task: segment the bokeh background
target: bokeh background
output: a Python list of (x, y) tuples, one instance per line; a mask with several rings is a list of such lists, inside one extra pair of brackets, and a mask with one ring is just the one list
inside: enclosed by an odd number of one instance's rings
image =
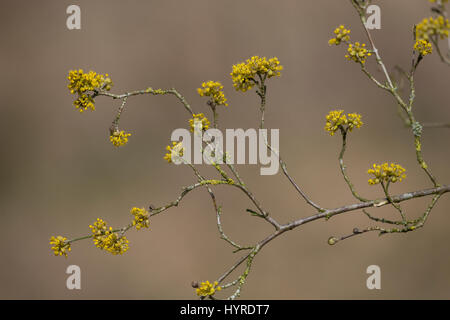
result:
[[(353, 40), (366, 41), (357, 16), (348, 1), (251, 0), (141, 1), (15, 1), (0, 2), (1, 69), (0, 84), (1, 97), (0, 218), (1, 229), (0, 290), (1, 299), (189, 299), (195, 297), (190, 281), (216, 279), (240, 257), (218, 235), (212, 203), (205, 189), (190, 193), (178, 207), (152, 219), (150, 231), (129, 231), (130, 249), (124, 256), (114, 256), (96, 249), (90, 240), (75, 243), (68, 259), (53, 256), (48, 243), (50, 236), (62, 234), (70, 238), (90, 234), (88, 226), (99, 216), (115, 227), (129, 223), (131, 206), (162, 205), (176, 198), (183, 187), (195, 181), (189, 168), (167, 164), (163, 158), (172, 130), (187, 125), (187, 114), (173, 96), (142, 96), (130, 98), (120, 126), (133, 134), (127, 146), (116, 150), (110, 143), (108, 130), (119, 102), (98, 97), (96, 111), (79, 114), (72, 105), (74, 98), (67, 90), (67, 74), (70, 69), (82, 68), (112, 75), (115, 93), (144, 88), (178, 88), (197, 112), (209, 112), (204, 100), (195, 91), (204, 80), (222, 81), (230, 106), (220, 109), (221, 128), (256, 128), (258, 124), (258, 99), (254, 92), (235, 93), (229, 75), (232, 65), (254, 55), (278, 57), (285, 68), (281, 77), (268, 81), (268, 107), (265, 121), (269, 128), (280, 128), (280, 149), (292, 175), (314, 201), (329, 209), (354, 202), (341, 176), (337, 160), (340, 144), (339, 136), (331, 137), (323, 130), (325, 114), (336, 107), (363, 114), (364, 127), (350, 135), (346, 160), (349, 175), (362, 195), (371, 198), (382, 197), (380, 188), (367, 186), (367, 170), (373, 162), (395, 161), (407, 168), (407, 179), (391, 188), (396, 194), (432, 186), (416, 163), (411, 132), (403, 126), (392, 97), (374, 86), (361, 72), (357, 64), (344, 60), (345, 47), (330, 47), (327, 42), (336, 26), (343, 23), (351, 28)], [(332, 247), (327, 244), (328, 236), (349, 234), (353, 228), (370, 225), (362, 211), (310, 223), (275, 240), (258, 255), (241, 298), (252, 299), (450, 299), (449, 200), (445, 195), (432, 213), (426, 227), (415, 233), (378, 237), (377, 233), (356, 237)], [(390, 71), (396, 65), (410, 67), (413, 25), (431, 13), (427, 0), (380, 1), (383, 28), (372, 33)], [(427, 56), (417, 72), (416, 117), (421, 122), (450, 121), (450, 70), (435, 55)], [(260, 177), (258, 166), (242, 165), (238, 169), (255, 195), (274, 217), (284, 223), (313, 213), (282, 175)], [(225, 232), (243, 245), (263, 239), (273, 229), (244, 211), (252, 205), (234, 188), (216, 187), (216, 195), (224, 210), (223, 221)], [(425, 129), (423, 136), (423, 153), (432, 171), (442, 183), (450, 183), (448, 129)], [(66, 290), (66, 268), (73, 263), (81, 267), (82, 290)], [(366, 289), (366, 267), (373, 264), (381, 266), (382, 290)], [(72, 3), (81, 6), (81, 30), (66, 29), (66, 7)], [(410, 217), (421, 216), (429, 198), (403, 204)], [(394, 210), (386, 207), (370, 213), (395, 217)], [(380, 80), (383, 76), (372, 60), (366, 64)], [(200, 167), (206, 175), (215, 173), (208, 168)]]

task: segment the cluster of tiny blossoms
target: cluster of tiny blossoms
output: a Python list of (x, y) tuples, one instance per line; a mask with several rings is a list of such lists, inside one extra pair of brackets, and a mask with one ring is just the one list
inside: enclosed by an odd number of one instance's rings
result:
[(200, 286), (196, 289), (196, 292), (198, 296), (202, 296), (205, 297), (213, 295), (216, 291), (220, 291), (222, 289), (219, 285), (218, 287), (218, 282), (216, 281), (213, 283), (208, 282), (210, 281), (204, 281), (206, 282), (201, 282)]
[(77, 94), (78, 98), (74, 102), (75, 107), (81, 112), (83, 112), (88, 109), (95, 110), (95, 103), (93, 94), (86, 93), (90, 91), (92, 92), (101, 89), (109, 91), (113, 83), (107, 74), (103, 75), (97, 73), (93, 71), (86, 73), (81, 69), (77, 70), (73, 70), (69, 71), (68, 79), (69, 81), (68, 88), (72, 94)]
[(128, 141), (128, 137), (132, 135), (129, 133), (127, 133), (122, 130), (123, 131), (114, 131), (110, 136), (110, 140), (113, 145), (117, 147), (119, 147), (125, 145)]
[(202, 87), (197, 89), (198, 92), (200, 96), (207, 96), (211, 97), (211, 100), (217, 105), (222, 105), (226, 106), (229, 105), (225, 102), (227, 101), (223, 92), (223, 86), (220, 82), (208, 81), (209, 82), (204, 82), (202, 83)]
[(425, 56), (432, 53), (432, 46), (430, 42), (426, 40), (420, 39), (421, 40), (417, 40), (414, 46), (414, 50), (418, 52), (421, 56)]
[(449, 20), (441, 16), (436, 17), (438, 18), (429, 17), (431, 18), (424, 18), (416, 27), (416, 40), (425, 40), (429, 41), (431, 36), (438, 36), (443, 39), (449, 36), (450, 26)]
[(114, 255), (122, 254), (128, 250), (128, 239), (124, 236), (119, 236), (115, 231), (114, 233), (112, 227), (108, 228), (106, 222), (99, 218), (93, 223), (94, 224), (89, 226), (93, 234), (93, 239), (95, 246), (101, 249), (109, 252)]
[(270, 78), (276, 76), (280, 76), (283, 68), (280, 63), (277, 57), (275, 57), (268, 59), (265, 57), (253, 56), (252, 58), (245, 60), (247, 61), (232, 66), (232, 71), (230, 74), (232, 78), (233, 84), (236, 90), (244, 92), (253, 88), (254, 85), (257, 84), (257, 77), (265, 77)]
[(380, 165), (373, 164), (373, 168), (368, 170), (368, 174), (374, 175), (374, 179), (369, 179), (368, 182), (371, 186), (379, 183), (390, 182), (394, 183), (398, 181), (400, 182), (406, 177), (405, 172), (406, 170), (401, 166), (392, 162), (389, 166), (387, 162)]
[(365, 48), (367, 44), (362, 43), (361, 45), (358, 41), (353, 44), (349, 43), (348, 48), (347, 50), (348, 54), (344, 56), (350, 61), (352, 60), (358, 63), (364, 64), (368, 56), (369, 58), (372, 54)]
[(134, 214), (134, 219), (132, 223), (136, 228), (138, 231), (142, 228), (149, 228), (149, 212), (143, 208), (141, 208), (133, 207), (130, 212), (133, 216)]
[(50, 240), (50, 244), (54, 246), (50, 248), (54, 253), (55, 256), (63, 256), (67, 257), (68, 252), (72, 251), (71, 250), (70, 243), (66, 242), (67, 238), (66, 237), (58, 236), (56, 237), (52, 236)]
[(357, 42), (353, 43), (347, 43), (351, 40), (349, 35), (351, 31), (348, 29), (346, 29), (344, 25), (341, 25), (334, 30), (335, 37), (330, 39), (328, 42), (331, 45), (339, 45), (343, 42), (348, 44), (347, 51), (348, 54), (344, 56), (348, 59), (348, 60), (363, 64), (366, 62), (367, 57), (369, 57), (373, 54), (365, 48), (367, 44)]
[(183, 156), (184, 149), (182, 145), (182, 142), (172, 142), (172, 146), (168, 145), (166, 148), (167, 152), (168, 151), (165, 155), (164, 158), (168, 163), (172, 163), (175, 158), (178, 158)]
[(359, 128), (364, 124), (361, 120), (361, 114), (352, 113), (345, 115), (343, 110), (334, 110), (329, 112), (329, 113), (326, 117), (326, 124), (324, 129), (329, 132), (332, 137), (339, 128), (345, 131), (352, 131), (354, 127)]
[(190, 128), (191, 132), (195, 132), (199, 131), (199, 132), (208, 130), (208, 129), (210, 125), (210, 121), (205, 117), (203, 113), (198, 113), (200, 114), (193, 114), (193, 118), (189, 120)]
[(351, 31), (348, 29), (346, 29), (344, 25), (341, 25), (334, 30), (335, 37), (329, 40), (329, 44), (332, 45), (340, 45), (341, 42), (347, 42), (350, 40), (350, 36), (349, 35)]

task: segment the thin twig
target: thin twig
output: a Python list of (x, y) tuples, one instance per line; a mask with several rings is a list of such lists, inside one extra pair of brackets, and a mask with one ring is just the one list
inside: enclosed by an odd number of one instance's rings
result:
[(339, 163), (341, 171), (342, 174), (350, 190), (355, 198), (361, 201), (369, 201), (366, 199), (361, 197), (356, 191), (349, 177), (347, 176), (346, 171), (346, 167), (344, 163), (343, 158), (346, 150), (347, 132), (348, 134), (347, 129), (343, 129), (341, 126), (342, 142), (342, 146), (341, 151), (339, 155)]

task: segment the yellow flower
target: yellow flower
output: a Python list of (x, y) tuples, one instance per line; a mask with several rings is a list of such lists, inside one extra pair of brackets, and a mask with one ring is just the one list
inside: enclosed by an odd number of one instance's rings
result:
[(433, 53), (432, 52), (432, 46), (430, 42), (422, 39), (423, 40), (417, 40), (414, 46), (414, 50), (418, 52), (422, 56)]
[(200, 96), (207, 96), (211, 97), (211, 99), (216, 105), (220, 105), (229, 106), (226, 102), (227, 100), (222, 90), (223, 90), (223, 86), (220, 82), (208, 81), (209, 82), (204, 82), (202, 83), (202, 87), (197, 89), (197, 93), (198, 92)]
[(352, 60), (358, 63), (364, 64), (366, 62), (366, 58), (371, 56), (371, 53), (365, 48), (366, 44), (361, 44), (358, 42), (353, 43), (355, 44), (348, 44), (348, 50), (347, 48), (348, 53), (345, 57), (350, 61)]
[(104, 250), (105, 250), (114, 255), (122, 254), (126, 252), (129, 248), (128, 244), (129, 242), (125, 236), (120, 236), (116, 233), (111, 232), (104, 237), (105, 238), (98, 239), (96, 246)]
[(95, 246), (101, 249), (109, 252), (114, 255), (122, 254), (128, 250), (128, 241), (125, 236), (119, 236), (115, 231), (114, 233), (112, 227), (108, 228), (106, 223), (103, 219), (98, 218), (94, 224), (89, 226), (93, 234), (93, 239)]
[(94, 224), (89, 226), (94, 236), (102, 235), (107, 231), (106, 222), (103, 220), (99, 218), (97, 218), (97, 220), (93, 223)]
[(341, 128), (346, 131), (352, 131), (354, 127), (359, 128), (364, 124), (361, 120), (361, 115), (354, 113), (349, 114), (345, 115), (343, 110), (334, 110), (329, 112), (329, 113), (326, 117), (326, 124), (324, 129), (329, 132), (330, 135), (333, 136), (337, 130)]
[(165, 154), (164, 159), (169, 162), (167, 163), (171, 163), (177, 158), (179, 158), (183, 156), (184, 149), (182, 146), (182, 142), (172, 142), (172, 146), (167, 146), (166, 149), (169, 152)]
[(80, 93), (78, 97), (79, 98), (74, 101), (74, 105), (78, 110), (81, 113), (87, 110), (88, 108), (92, 110), (93, 111), (95, 110), (95, 106), (94, 104), (95, 102), (93, 97), (89, 95), (82, 93)]
[(128, 141), (128, 137), (132, 135), (130, 133), (126, 133), (122, 130), (123, 131), (116, 131), (110, 136), (110, 140), (113, 145), (117, 147), (119, 147), (125, 145)]
[(213, 284), (208, 281), (205, 282), (201, 282), (200, 286), (196, 290), (197, 295), (200, 296), (204, 296), (204, 297), (213, 295), (216, 291), (220, 291), (222, 289), (219, 285), (218, 287), (218, 283), (216, 280)]
[(347, 115), (348, 119), (348, 130), (351, 131), (356, 127), (356, 128), (360, 128), (363, 124), (362, 120), (361, 122), (361, 117), (363, 117), (359, 114), (353, 113)]
[(68, 87), (71, 93), (74, 94), (79, 92), (92, 91), (100, 88), (106, 81), (105, 77), (108, 77), (108, 73), (104, 76), (93, 71), (89, 71), (88, 73), (83, 73), (85, 72), (81, 69), (77, 70), (73, 70), (69, 71), (68, 79), (69, 83)]
[(380, 165), (373, 164), (373, 168), (368, 170), (368, 174), (374, 175), (374, 179), (369, 179), (368, 182), (371, 186), (379, 183), (390, 182), (394, 183), (398, 181), (400, 182), (406, 177), (405, 172), (406, 170), (401, 166), (392, 162), (389, 166), (387, 162)]
[[(442, 4), (444, 4), (448, 2), (450, 0), (440, 0), (440, 1)], [(439, 2), (439, 0), (429, 0), (429, 2), (436, 3), (438, 3)]]
[[(74, 102), (75, 107), (81, 112), (83, 112), (89, 108), (93, 111), (95, 110), (94, 101), (94, 93), (99, 90), (104, 90), (109, 91), (113, 84), (108, 74), (103, 75), (99, 74), (93, 71), (86, 73), (81, 69), (77, 70), (73, 70), (69, 71), (68, 79), (69, 81), (68, 88), (72, 94), (77, 94), (78, 98)], [(90, 90), (91, 94), (87, 94)]]
[(132, 223), (136, 228), (138, 231), (142, 228), (149, 228), (149, 212), (143, 208), (141, 208), (133, 207), (131, 210), (131, 214), (134, 215), (134, 219)]
[(193, 132), (197, 130), (201, 131), (203, 130), (204, 131), (208, 130), (208, 129), (210, 125), (210, 121), (205, 117), (203, 113), (198, 113), (200, 114), (193, 114), (193, 118), (189, 120), (190, 127), (190, 131)]
[(433, 17), (428, 18), (424, 18), (416, 27), (416, 40), (425, 40), (429, 41), (431, 36), (438, 36), (443, 39), (449, 36), (450, 26), (449, 20), (439, 15), (435, 20)]
[(66, 242), (67, 238), (66, 237), (58, 236), (56, 237), (52, 236), (50, 240), (50, 244), (54, 246), (50, 249), (53, 251), (55, 256), (63, 256), (67, 257), (67, 253), (71, 251), (71, 248), (70, 243)]
[(344, 25), (341, 25), (334, 30), (335, 38), (330, 39), (328, 42), (331, 45), (338, 45), (342, 42), (347, 42), (350, 40), (350, 36), (349, 35), (351, 31), (347, 29), (345, 29)]
[(254, 85), (258, 83), (258, 77), (263, 78), (267, 77), (268, 78), (281, 75), (280, 71), (283, 69), (277, 57), (269, 58), (268, 61), (266, 57), (253, 56), (252, 58), (245, 60), (247, 61), (232, 66), (232, 71), (230, 74), (232, 78), (233, 84), (236, 90), (244, 92), (251, 89)]

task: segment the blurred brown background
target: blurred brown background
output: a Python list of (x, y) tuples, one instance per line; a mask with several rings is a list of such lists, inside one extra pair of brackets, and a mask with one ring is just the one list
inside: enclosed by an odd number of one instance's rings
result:
[[(90, 240), (75, 243), (68, 259), (53, 256), (48, 243), (50, 236), (61, 234), (70, 238), (90, 233), (88, 226), (99, 216), (115, 227), (129, 222), (131, 206), (162, 205), (176, 198), (183, 187), (195, 181), (189, 168), (169, 165), (162, 159), (173, 128), (186, 127), (187, 115), (173, 96), (130, 98), (120, 126), (133, 134), (128, 145), (117, 150), (108, 141), (108, 129), (119, 102), (98, 97), (96, 111), (79, 114), (72, 105), (74, 98), (67, 90), (67, 72), (77, 67), (112, 75), (115, 93), (144, 88), (179, 88), (197, 112), (208, 112), (205, 100), (195, 93), (201, 82), (212, 79), (223, 82), (230, 106), (220, 111), (221, 128), (256, 128), (258, 124), (257, 95), (234, 92), (229, 74), (232, 65), (254, 55), (277, 56), (285, 68), (281, 77), (268, 81), (268, 108), (265, 122), (269, 128), (280, 128), (280, 149), (291, 173), (314, 201), (329, 209), (354, 202), (340, 174), (337, 159), (340, 146), (340, 136), (331, 137), (323, 130), (325, 114), (336, 107), (363, 114), (364, 127), (351, 135), (346, 160), (351, 178), (364, 197), (382, 197), (380, 188), (368, 186), (366, 171), (373, 162), (395, 161), (407, 168), (408, 179), (392, 187), (394, 194), (431, 187), (416, 163), (411, 133), (403, 127), (392, 98), (374, 86), (353, 63), (344, 60), (344, 47), (329, 47), (327, 42), (336, 26), (342, 23), (351, 28), (353, 41), (366, 41), (356, 14), (348, 1), (323, 0), (241, 1), (158, 1), (2, 1), (0, 5), (1, 122), (0, 207), (1, 220), (0, 299), (171, 299), (194, 298), (191, 281), (217, 278), (240, 257), (218, 235), (211, 200), (204, 189), (190, 194), (179, 206), (151, 220), (151, 231), (129, 232), (130, 248), (124, 256), (113, 256), (95, 248)], [(330, 235), (346, 235), (355, 227), (365, 227), (369, 222), (362, 212), (354, 212), (325, 221), (317, 221), (286, 234), (270, 244), (258, 255), (241, 297), (248, 299), (450, 299), (449, 198), (446, 194), (438, 204), (425, 227), (416, 233), (378, 237), (375, 233), (353, 238), (330, 248), (326, 241)], [(374, 1), (382, 8), (382, 29), (372, 32), (387, 66), (409, 67), (412, 44), (411, 26), (430, 14), (426, 0)], [(450, 70), (433, 54), (421, 64), (417, 73), (416, 116), (420, 122), (450, 121)], [(260, 176), (258, 166), (238, 167), (250, 188), (271, 214), (283, 223), (313, 213), (282, 176)], [(218, 186), (216, 194), (224, 210), (223, 222), (226, 233), (244, 245), (267, 236), (273, 229), (244, 212), (251, 206), (237, 190)], [(423, 154), (441, 183), (450, 183), (448, 129), (427, 129), (423, 136)], [(65, 268), (72, 263), (81, 266), (82, 290), (67, 291)], [(81, 5), (81, 30), (69, 31), (66, 27), (66, 7), (71, 4)], [(382, 267), (382, 290), (366, 289), (366, 268), (373, 264)], [(410, 217), (421, 215), (429, 198), (405, 203)], [(371, 214), (395, 216), (393, 209), (370, 210)], [(380, 80), (382, 76), (372, 61), (367, 64)]]

